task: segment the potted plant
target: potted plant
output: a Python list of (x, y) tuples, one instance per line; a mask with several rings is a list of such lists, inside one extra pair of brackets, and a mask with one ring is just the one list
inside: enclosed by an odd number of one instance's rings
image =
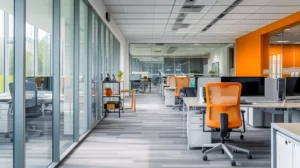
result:
[(200, 73), (200, 71), (195, 69), (193, 69), (189, 72), (192, 73), (196, 74)]
[(123, 75), (123, 71), (120, 70), (117, 75), (117, 81), (121, 81), (122, 75)]
[(217, 76), (215, 71), (209, 71), (209, 75), (212, 76)]

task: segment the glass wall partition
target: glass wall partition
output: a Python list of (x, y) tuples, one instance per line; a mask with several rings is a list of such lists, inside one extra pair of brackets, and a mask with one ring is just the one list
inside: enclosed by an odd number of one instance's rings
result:
[(61, 87), (60, 91), (61, 97), (61, 103), (60, 128), (61, 126), (60, 135), (60, 153), (62, 153), (69, 147), (70, 147), (73, 142), (73, 98), (74, 90), (73, 85), (74, 71), (73, 67), (74, 61), (74, 6), (74, 0), (65, 0), (61, 2), (61, 30), (60, 28), (61, 34), (61, 73), (60, 71), (61, 76), (60, 81), (61, 79)]
[[(14, 0), (7, 0), (5, 5), (0, 4), (0, 96), (5, 99), (0, 100), (0, 108), (1, 114), (0, 121), (0, 132), (2, 136), (0, 139), (0, 163), (1, 167), (13, 167), (13, 153), (14, 147), (13, 136), (14, 126), (13, 128), (14, 117), (14, 113), (12, 105), (14, 103), (12, 99), (15, 95), (13, 91), (10, 93), (8, 81), (9, 75), (11, 74), (10, 86), (13, 87), (13, 81), (14, 71), (10, 71), (14, 69), (14, 63), (9, 64), (9, 60), (13, 60), (14, 55), (13, 54), (13, 49), (14, 41), (13, 42), (14, 35), (14, 20), (13, 15), (14, 11), (13, 4)], [(8, 102), (12, 100), (11, 103)]]
[[(28, 167), (32, 168), (39, 167), (55, 166), (65, 154), (73, 148), (78, 134), (82, 135), (91, 130), (87, 123), (95, 124), (102, 118), (101, 97), (102, 93), (101, 82), (104, 78), (104, 74), (108, 72), (115, 75), (119, 69), (120, 49), (120, 44), (88, 2), (83, 0), (78, 1), (70, 0), (57, 1), (49, 0), (26, 0), (24, 7), (26, 13), (21, 14), (22, 9), (21, 0), (18, 6), (13, 5), (14, 0), (0, 1), (0, 112), (6, 116), (0, 118), (0, 132), (3, 136), (0, 140), (0, 167), (13, 167), (14, 161), (21, 163), (16, 167)], [(75, 123), (74, 116), (75, 112), (74, 97), (79, 94), (79, 123)], [(14, 140), (18, 140), (21, 147), (15, 150), (23, 160), (13, 154)], [(79, 52), (79, 65), (74, 64), (77, 48)], [(55, 14), (53, 6), (60, 5), (60, 15)], [(60, 16), (60, 29), (53, 30), (53, 26), (59, 26), (55, 22)], [(13, 119), (24, 122), (13, 128)], [(15, 19), (14, 7), (19, 8), (19, 17)], [(21, 96), (15, 97), (14, 85), (19, 86), (17, 91)], [(74, 82), (78, 78), (79, 89), (74, 90)], [(16, 23), (20, 32), (15, 33), (15, 20), (21, 21)], [(25, 87), (25, 95), (20, 94), (23, 83)], [(78, 66), (79, 76), (74, 74), (74, 68)], [(26, 15), (25, 26), (21, 18)], [(75, 37), (79, 29), (79, 42)], [(60, 87), (57, 87), (56, 79), (60, 80)], [(92, 17), (88, 17), (88, 12), (92, 12)], [(20, 35), (24, 27), (24, 37)], [(60, 65), (54, 62), (59, 58)], [(24, 110), (20, 105), (24, 101)], [(92, 23), (91, 31), (88, 23)], [(23, 54), (22, 46), (26, 46)], [(18, 108), (17, 113), (14, 112), (14, 108)], [(88, 42), (88, 36), (93, 37)], [(79, 9), (75, 8), (79, 2)], [(75, 19), (78, 13), (79, 20)], [(75, 23), (79, 22), (79, 28)], [(14, 104), (15, 98), (18, 104)], [(91, 53), (87, 52), (90, 47)], [(60, 97), (60, 101), (55, 101)], [(88, 114), (92, 114), (90, 119)], [(60, 105), (59, 109), (56, 105)]]
[(79, 85), (79, 135), (81, 135), (85, 132), (87, 131), (87, 106), (88, 108), (87, 101), (87, 95), (88, 97), (87, 88), (88, 81), (87, 76), (87, 66), (91, 65), (87, 65), (88, 53), (88, 8), (86, 4), (82, 1), (80, 1), (80, 12), (79, 10), (80, 18), (79, 22), (80, 28), (80, 35), (79, 39), (80, 45), (80, 55), (79, 68), (80, 72)]

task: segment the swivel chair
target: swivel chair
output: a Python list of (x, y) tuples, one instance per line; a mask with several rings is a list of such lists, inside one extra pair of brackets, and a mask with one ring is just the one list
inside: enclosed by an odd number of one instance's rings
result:
[[(241, 118), (240, 103), (240, 98), (242, 85), (240, 83), (228, 82), (223, 83), (206, 83), (206, 98), (207, 108), (203, 112), (203, 132), (220, 132), (221, 143), (213, 144), (205, 144), (202, 146), (203, 158), (204, 162), (208, 159), (207, 154), (217, 150), (222, 150), (222, 153), (226, 152), (231, 159), (231, 165), (235, 167), (236, 163), (234, 157), (228, 149), (248, 154), (248, 159), (252, 159), (252, 155), (248, 150), (233, 146), (225, 143), (225, 139), (229, 132), (235, 132), (244, 133), (245, 129), (244, 112), (242, 112), (242, 116)], [(209, 131), (205, 129), (205, 125), (213, 129)], [(243, 131), (238, 129), (243, 125)], [(212, 148), (210, 149), (206, 151), (206, 148)]]
[[(26, 141), (28, 140), (28, 136), (27, 134), (28, 132), (32, 132), (39, 133), (40, 136), (43, 136), (44, 134), (41, 130), (37, 130), (36, 127), (36, 125), (30, 124), (29, 123), (30, 121), (34, 119), (39, 118), (43, 115), (41, 105), (38, 104), (37, 97), (37, 86), (35, 82), (25, 82), (26, 97), (25, 104), (25, 113), (26, 119), (25, 123), (26, 127), (25, 132), (26, 130)], [(14, 83), (10, 83), (9, 85), (10, 93), (12, 98), (12, 102), (10, 108), (10, 115), (14, 115), (13, 108), (15, 104), (14, 103), (14, 86), (13, 88)], [(11, 138), (11, 141), (13, 141), (13, 138)]]
[(190, 85), (190, 79), (189, 77), (177, 76), (175, 78), (175, 90), (174, 94), (175, 98), (179, 99), (179, 104), (178, 104), (174, 106), (173, 105), (173, 109), (178, 106), (179, 108), (180, 100), (180, 96), (181, 98), (180, 91), (181, 89), (185, 87), (189, 87)]

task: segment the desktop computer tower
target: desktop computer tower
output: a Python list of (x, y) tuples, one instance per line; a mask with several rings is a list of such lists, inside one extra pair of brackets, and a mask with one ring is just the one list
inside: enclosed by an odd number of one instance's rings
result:
[(265, 81), (265, 98), (266, 100), (275, 101), (283, 101), (285, 98), (285, 79), (283, 78), (276, 78), (278, 79), (270, 78), (266, 78)]

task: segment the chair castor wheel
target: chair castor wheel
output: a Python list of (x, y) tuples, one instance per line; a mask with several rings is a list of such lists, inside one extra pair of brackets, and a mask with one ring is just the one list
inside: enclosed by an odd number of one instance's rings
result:
[(243, 140), (244, 138), (244, 136), (242, 135), (240, 135), (240, 139)]
[(221, 153), (224, 154), (224, 151), (225, 150), (221, 149)]
[(203, 160), (206, 161), (208, 160), (207, 155), (203, 155)]
[(233, 160), (232, 159), (231, 164), (232, 166), (236, 166), (236, 162)]
[(248, 159), (252, 159), (252, 154), (250, 152), (247, 157)]
[(42, 132), (40, 132), (40, 136), (44, 136), (44, 133)]
[(203, 146), (202, 149), (202, 153), (205, 153), (206, 150)]

